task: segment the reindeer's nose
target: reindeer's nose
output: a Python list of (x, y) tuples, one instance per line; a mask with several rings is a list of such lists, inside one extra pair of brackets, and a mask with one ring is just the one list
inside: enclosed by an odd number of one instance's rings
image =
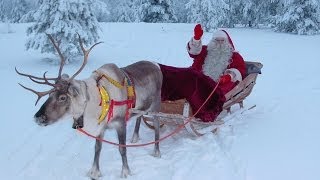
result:
[(36, 118), (40, 118), (45, 116), (43, 115), (44, 113), (42, 109), (42, 107), (34, 116)]
[(45, 114), (44, 116), (45, 112), (46, 103), (41, 106), (41, 107), (34, 116), (36, 118), (42, 118), (46, 119)]
[(37, 117), (37, 113), (34, 117), (37, 124), (41, 126), (46, 126), (48, 124), (47, 121), (47, 117), (44, 115), (38, 115)]
[(74, 121), (72, 127), (74, 129), (83, 128), (84, 124), (83, 126), (83, 115), (81, 116), (77, 119), (74, 119)]

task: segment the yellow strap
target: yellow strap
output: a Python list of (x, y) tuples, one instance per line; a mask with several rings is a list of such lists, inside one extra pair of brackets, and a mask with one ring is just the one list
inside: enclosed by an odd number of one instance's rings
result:
[(134, 87), (132, 86), (128, 86), (127, 89), (128, 97), (134, 97), (135, 93), (134, 95)]
[(108, 76), (104, 74), (99, 72), (99, 71), (96, 70), (95, 72), (98, 74), (99, 74), (100, 77), (102, 77), (106, 78), (109, 82), (118, 88), (121, 89), (125, 86), (123, 84), (125, 83), (121, 83)]
[(104, 87), (99, 87), (99, 91), (101, 96), (101, 106), (102, 108), (100, 118), (99, 116), (98, 124), (100, 124), (105, 118), (106, 117), (109, 110), (110, 105), (109, 104), (110, 98), (107, 92)]
[(115, 80), (110, 77), (103, 74), (102, 76), (106, 78), (109, 82), (118, 88), (121, 89), (125, 86), (124, 85), (119, 83), (119, 82)]

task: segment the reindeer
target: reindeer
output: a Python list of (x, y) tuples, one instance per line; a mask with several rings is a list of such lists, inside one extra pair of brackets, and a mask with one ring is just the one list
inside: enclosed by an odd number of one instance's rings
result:
[[(82, 128), (99, 138), (103, 138), (106, 128), (115, 128), (118, 136), (119, 144), (126, 144), (126, 121), (130, 104), (119, 105), (115, 105), (111, 109), (109, 101), (128, 102), (128, 89), (123, 85), (125, 80), (129, 78), (134, 83), (135, 105), (134, 109), (146, 111), (159, 111), (161, 99), (162, 74), (158, 64), (147, 61), (140, 61), (120, 69), (114, 64), (105, 64), (92, 73), (89, 78), (82, 80), (76, 80), (75, 78), (83, 69), (87, 63), (89, 54), (92, 49), (101, 42), (95, 44), (87, 50), (84, 48), (83, 43), (79, 35), (79, 43), (84, 56), (83, 62), (79, 70), (70, 77), (66, 74), (62, 74), (63, 67), (65, 63), (65, 59), (60, 50), (58, 44), (51, 35), (47, 34), (50, 41), (51, 41), (59, 56), (61, 61), (57, 78), (50, 78), (46, 77), (46, 72), (40, 77), (22, 73), (15, 69), (18, 74), (29, 78), (34, 82), (40, 84), (48, 85), (53, 88), (44, 92), (38, 92), (19, 83), (24, 88), (38, 95), (35, 106), (42, 96), (50, 95), (35, 115), (35, 122), (41, 126), (45, 126), (53, 124), (67, 115), (71, 115), (74, 121), (73, 128)], [(93, 163), (88, 175), (92, 179), (97, 179), (102, 176), (99, 167), (99, 159), (102, 146), (102, 142), (96, 139), (95, 147), (95, 151)], [(121, 177), (126, 177), (131, 174), (127, 161), (126, 147), (119, 146), (119, 151), (122, 158), (122, 168)], [(100, 90), (104, 89), (107, 93), (109, 102), (103, 102), (109, 104), (108, 115), (102, 117), (103, 107), (99, 105), (103, 99)], [(138, 133), (141, 117), (138, 117), (136, 123), (134, 134), (131, 142), (135, 142), (140, 138)], [(155, 156), (160, 156), (159, 145), (157, 142), (154, 149)], [(159, 133), (154, 138), (159, 140)], [(98, 119), (104, 120), (98, 123)]]

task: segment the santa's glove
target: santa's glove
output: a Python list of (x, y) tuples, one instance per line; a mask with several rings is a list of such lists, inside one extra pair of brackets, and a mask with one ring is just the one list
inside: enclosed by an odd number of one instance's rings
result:
[(220, 77), (220, 84), (225, 84), (231, 81), (231, 75), (229, 74), (227, 74)]
[(196, 40), (200, 40), (203, 34), (203, 28), (202, 30), (201, 24), (197, 24), (194, 29), (194, 39)]

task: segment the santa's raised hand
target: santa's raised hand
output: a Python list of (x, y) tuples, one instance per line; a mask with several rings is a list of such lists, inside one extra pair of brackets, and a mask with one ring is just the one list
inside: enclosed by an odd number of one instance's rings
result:
[(197, 24), (194, 29), (194, 39), (196, 40), (200, 40), (203, 34), (203, 28), (202, 30), (201, 24)]

